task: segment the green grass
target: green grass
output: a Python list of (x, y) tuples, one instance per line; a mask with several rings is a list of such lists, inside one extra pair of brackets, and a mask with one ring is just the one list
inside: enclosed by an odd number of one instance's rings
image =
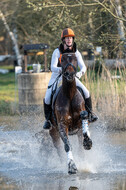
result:
[(13, 114), (13, 110), (12, 112), (14, 106), (13, 106), (15, 103), (15, 73), (13, 72), (9, 72), (11, 73), (4, 74), (0, 74), (0, 114)]
[(14, 69), (14, 66), (12, 65), (0, 65), (0, 69), (6, 69), (10, 70)]
[(0, 75), (0, 101), (14, 101), (15, 95), (15, 73), (11, 72), (13, 73), (1, 74)]

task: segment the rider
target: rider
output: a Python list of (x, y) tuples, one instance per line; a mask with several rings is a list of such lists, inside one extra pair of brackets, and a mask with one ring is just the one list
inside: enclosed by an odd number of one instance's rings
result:
[[(51, 105), (51, 95), (52, 89), (51, 85), (55, 82), (56, 78), (62, 73), (62, 69), (60, 65), (61, 57), (63, 53), (71, 53), (69, 52), (75, 53), (80, 71), (76, 73), (76, 85), (80, 87), (82, 90), (84, 94), (85, 98), (85, 106), (88, 113), (89, 119), (90, 117), (90, 122), (93, 122), (97, 120), (98, 118), (92, 111), (92, 106), (91, 97), (89, 92), (85, 86), (83, 85), (79, 79), (84, 75), (86, 71), (86, 67), (80, 53), (76, 47), (76, 43), (74, 41), (75, 35), (72, 29), (68, 28), (66, 28), (62, 31), (61, 38), (62, 42), (59, 46), (59, 47), (55, 49), (52, 55), (51, 64), (51, 69), (52, 73), (46, 93), (44, 101), (44, 112), (46, 120), (43, 127), (45, 129), (50, 129), (51, 125), (50, 120), (52, 110)], [(62, 78), (62, 75), (59, 79), (60, 82)]]

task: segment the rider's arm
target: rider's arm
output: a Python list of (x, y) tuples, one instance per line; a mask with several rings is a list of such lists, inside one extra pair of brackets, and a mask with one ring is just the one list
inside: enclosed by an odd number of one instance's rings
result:
[(78, 65), (80, 69), (80, 70), (77, 74), (78, 78), (82, 78), (80, 77), (83, 76), (85, 73), (87, 68), (86, 67), (83, 60), (81, 53), (77, 50), (75, 54), (76, 54)]
[(86, 71), (86, 67), (81, 54), (77, 49), (76, 53), (77, 61), (78, 61), (78, 65), (80, 69), (80, 70), (83, 74), (84, 75)]
[(58, 48), (56, 49), (55, 49), (52, 55), (51, 62), (51, 71), (53, 72), (60, 73), (62, 71), (61, 67), (56, 66), (58, 65), (58, 60), (60, 56), (60, 53)]

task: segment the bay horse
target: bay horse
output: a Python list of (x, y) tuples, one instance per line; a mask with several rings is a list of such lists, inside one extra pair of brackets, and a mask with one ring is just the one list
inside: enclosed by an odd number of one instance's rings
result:
[(62, 70), (62, 85), (58, 93), (53, 106), (54, 108), (53, 112), (55, 116), (56, 120), (55, 122), (53, 115), (51, 120), (52, 126), (52, 127), (49, 132), (51, 137), (52, 137), (53, 143), (56, 148), (59, 155), (62, 156), (62, 152), (60, 150), (60, 139), (62, 139), (64, 146), (65, 152), (67, 153), (68, 163), (68, 173), (70, 174), (74, 174), (77, 172), (77, 168), (74, 162), (71, 147), (69, 140), (69, 134), (74, 133), (76, 133), (81, 129), (83, 137), (84, 137), (83, 141), (83, 145), (85, 149), (89, 150), (92, 146), (92, 140), (90, 139), (90, 135), (88, 125), (88, 114), (85, 108), (85, 104), (84, 99), (81, 93), (77, 88), (75, 79), (77, 71), (78, 64), (77, 63), (77, 59), (75, 53), (64, 53), (62, 56), (61, 62)]

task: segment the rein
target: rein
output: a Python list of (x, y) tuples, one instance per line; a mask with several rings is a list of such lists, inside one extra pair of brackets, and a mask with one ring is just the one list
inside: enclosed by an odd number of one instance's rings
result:
[[(57, 88), (58, 81), (60, 77), (62, 74), (63, 73), (59, 74), (57, 78), (56, 79), (53, 84), (48, 86), (48, 89), (52, 87), (55, 85), (56, 82), (56, 86)], [(53, 89), (54, 88), (52, 88), (52, 89)]]
[[(48, 89), (52, 87), (51, 94), (51, 105), (52, 103), (52, 98), (56, 91), (59, 78), (61, 77), (62, 73), (58, 75), (58, 76), (52, 85), (48, 86)], [(54, 91), (53, 89), (55, 84), (56, 84)]]

